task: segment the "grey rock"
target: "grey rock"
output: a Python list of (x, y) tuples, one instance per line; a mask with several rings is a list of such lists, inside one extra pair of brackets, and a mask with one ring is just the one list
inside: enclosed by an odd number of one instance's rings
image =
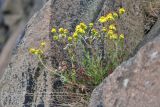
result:
[[(46, 85), (43, 74), (45, 73), (45, 69), (40, 69), (38, 66), (39, 61), (36, 61), (36, 59), (35, 59), (36, 57), (31, 58), (33, 57), (28, 53), (28, 49), (33, 46), (34, 42), (36, 44), (40, 42), (39, 40), (43, 39), (44, 38), (48, 35), (49, 35), (49, 28), (50, 20), (45, 20), (50, 18), (50, 8), (46, 8), (46, 7), (50, 7), (50, 4), (46, 4), (42, 10), (39, 13), (35, 14), (32, 18), (28, 23), (25, 30), (26, 32), (23, 39), (19, 45), (17, 50), (16, 51), (13, 55), (14, 58), (12, 58), (10, 63), (7, 68), (3, 78), (1, 82), (1, 97), (0, 97), (2, 105), (8, 107), (15, 107), (30, 106), (35, 104), (36, 103), (32, 104), (33, 103), (35, 99), (38, 103), (39, 102), (41, 95), (42, 97), (41, 93), (43, 93), (43, 90), (47, 88)], [(38, 90), (35, 93), (38, 97), (40, 93), (39, 99), (35, 96), (34, 98), (34, 90)], [(35, 60), (30, 62), (28, 59), (32, 59)], [(44, 77), (48, 79), (50, 78), (46, 77)], [(15, 85), (16, 87), (13, 86)]]
[(158, 33), (156, 38), (149, 42), (141, 48), (140, 49), (135, 56), (122, 64), (118, 67), (116, 69), (112, 74), (108, 77), (97, 87), (95, 89), (92, 94), (89, 107), (98, 107), (100, 101), (102, 102), (103, 106), (104, 107), (159, 107), (160, 105), (159, 99), (160, 97), (160, 89), (159, 85), (160, 77), (160, 64), (159, 66), (160, 60), (160, 33)]
[(1, 39), (2, 37), (4, 41), (0, 41), (0, 52), (1, 52), (3, 47), (8, 39), (16, 32), (18, 27), (19, 27), (20, 23), (26, 23), (34, 13), (40, 9), (46, 1), (47, 0), (13, 0), (15, 1), (7, 0), (1, 0), (0, 3), (0, 33)]
[(132, 56), (134, 56), (140, 48), (150, 41), (151, 41), (157, 37), (160, 33), (160, 25), (159, 27), (160, 23), (160, 18), (159, 20), (160, 17), (159, 17), (155, 24), (152, 28), (149, 33), (145, 35), (145, 36), (139, 43), (133, 51), (131, 55)]

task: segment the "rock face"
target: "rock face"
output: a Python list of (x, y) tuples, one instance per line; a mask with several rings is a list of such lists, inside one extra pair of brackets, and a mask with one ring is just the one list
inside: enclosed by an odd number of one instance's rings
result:
[(89, 107), (159, 107), (160, 105), (159, 99), (160, 97), (160, 88), (159, 84), (160, 78), (160, 35), (159, 33), (157, 37), (152, 41), (143, 46), (134, 57), (125, 62), (121, 65), (108, 77), (93, 91)]
[[(56, 62), (64, 59), (64, 54), (60, 48), (54, 50), (52, 46), (54, 44), (51, 38), (50, 30), (52, 26), (59, 27), (64, 27), (68, 28), (72, 31), (77, 23), (81, 21), (88, 23), (91, 22), (96, 22), (99, 16), (107, 13), (122, 5), (127, 9), (128, 13), (120, 19), (118, 23), (122, 29), (122, 32), (126, 32), (128, 40), (133, 40), (129, 42), (131, 51), (141, 39), (144, 33), (143, 13), (140, 8), (141, 2), (138, 0), (124, 0), (122, 4), (118, 1), (110, 0), (49, 0), (40, 11), (37, 12), (30, 20), (26, 26), (24, 33), (23, 38), (20, 39), (19, 43), (13, 53), (10, 61), (0, 82), (0, 91), (1, 93), (0, 100), (3, 106), (4, 107), (23, 107), (21, 106), (28, 107), (32, 106), (43, 107), (61, 107), (64, 105), (59, 105), (60, 102), (58, 102), (54, 92), (54, 88), (55, 88), (53, 84), (54, 80), (50, 74), (51, 73), (39, 65), (39, 61), (35, 56), (31, 56), (28, 52), (29, 47), (38, 47), (38, 44), (42, 41), (47, 41), (47, 47), (44, 49), (48, 52), (47, 55), (49, 58), (46, 62), (49, 66), (53, 66)], [(124, 84), (128, 86), (131, 80), (126, 79)], [(87, 105), (75, 104), (71, 104), (74, 106), (84, 107)], [(123, 77), (118, 79), (123, 81)], [(153, 85), (149, 81), (148, 85)], [(139, 22), (134, 21), (139, 19)], [(135, 43), (134, 40), (138, 40)], [(61, 99), (64, 99), (63, 95)], [(71, 101), (66, 103), (72, 103)], [(127, 72), (125, 75), (127, 76)]]
[[(32, 105), (31, 103), (35, 101), (34, 105), (39, 102), (41, 97), (42, 97), (43, 100), (43, 95), (37, 98), (33, 95), (35, 90), (40, 93), (44, 91), (45, 91), (45, 89), (49, 91), (49, 87), (46, 87), (47, 83), (45, 83), (49, 81), (49, 79), (45, 71), (45, 70), (39, 68), (38, 63), (38, 61), (36, 61), (35, 57), (31, 57), (28, 52), (28, 49), (34, 45), (39, 43), (42, 40), (46, 40), (47, 42), (48, 38), (49, 32), (50, 19), (49, 21), (51, 15), (50, 4), (52, 3), (48, 2), (40, 12), (34, 15), (30, 21), (28, 23), (25, 29), (24, 37), (17, 49), (15, 49), (11, 62), (6, 70), (6, 71), (1, 82), (1, 102), (3, 106), (10, 107), (20, 107), (24, 106), (27, 107)], [(39, 84), (36, 88), (35, 83)], [(48, 81), (45, 81), (46, 77)], [(32, 93), (32, 96), (31, 94), (27, 93)], [(40, 86), (43, 85), (45, 86)]]
[(18, 27), (20, 24), (21, 23), (26, 23), (31, 16), (37, 11), (41, 8), (42, 8), (43, 4), (47, 1), (45, 0), (14, 0), (15, 1), (7, 0), (0, 0), (0, 53), (3, 47), (6, 42), (10, 37), (11, 36), (16, 32)]
[(141, 42), (137, 45), (132, 54), (132, 56), (134, 56), (140, 48), (146, 44), (148, 42), (156, 38), (160, 33), (160, 28), (159, 23), (160, 25), (160, 19), (158, 19), (152, 28), (145, 36)]

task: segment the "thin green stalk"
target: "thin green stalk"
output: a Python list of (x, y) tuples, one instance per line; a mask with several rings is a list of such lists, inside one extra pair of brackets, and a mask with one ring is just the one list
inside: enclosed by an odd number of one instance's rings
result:
[(66, 79), (66, 77), (62, 75), (61, 75), (55, 71), (54, 71), (46, 66), (43, 62), (41, 57), (42, 56), (38, 55), (38, 58), (41, 63), (45, 69), (46, 69), (51, 72), (53, 72), (53, 74), (59, 76), (64, 79)]

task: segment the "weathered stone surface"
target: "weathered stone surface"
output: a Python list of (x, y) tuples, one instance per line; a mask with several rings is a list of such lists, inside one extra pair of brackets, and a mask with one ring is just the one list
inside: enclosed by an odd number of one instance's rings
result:
[(159, 33), (157, 37), (152, 41), (143, 46), (134, 57), (125, 62), (121, 65), (108, 77), (93, 91), (89, 107), (159, 107), (160, 105), (159, 99), (160, 97), (160, 88), (159, 84), (160, 78), (160, 35)]
[(139, 43), (134, 50), (131, 55), (132, 56), (134, 56), (140, 48), (146, 44), (148, 42), (156, 38), (160, 33), (160, 25), (159, 27), (160, 23), (160, 19), (158, 19), (156, 23), (154, 25), (150, 31), (150, 32), (147, 33), (149, 34), (146, 34), (142, 41), (139, 42)]
[[(0, 71), (3, 72), (6, 67), (7, 64), (9, 60), (13, 49), (16, 45), (17, 40), (18, 41), (21, 41), (21, 39), (23, 36), (23, 34), (24, 28), (26, 24), (32, 15), (42, 7), (47, 0), (13, 0), (15, 1), (9, 0), (0, 0), (0, 36)], [(1, 73), (0, 73), (1, 75), (3, 74)]]
[(16, 0), (12, 1), (14, 0), (0, 0), (0, 53), (2, 49), (8, 39), (12, 36), (13, 36), (14, 33), (17, 32), (17, 28), (19, 27), (20, 23), (26, 23), (34, 13), (40, 9), (46, 1), (46, 0)]
[[(35, 98), (34, 96), (34, 91), (41, 93), (44, 92), (46, 88), (48, 92), (51, 86), (48, 82), (50, 82), (47, 74), (45, 70), (39, 68), (37, 58), (32, 56), (28, 54), (28, 49), (33, 46), (35, 47), (39, 44), (41, 40), (43, 40), (47, 41), (48, 39), (49, 31), (50, 20), (51, 12), (50, 7), (51, 3), (49, 2), (48, 2), (39, 13), (35, 14), (32, 18), (28, 23), (25, 29), (24, 37), (20, 44), (13, 54), (11, 61), (1, 81), (1, 87), (0, 85), (1, 91), (1, 95), (0, 100), (3, 106), (10, 107), (22, 107), (23, 105), (26, 107), (32, 105), (29, 103), (35, 102), (35, 104), (39, 102), (41, 97), (43, 98), (42, 94), (38, 97), (37, 98), (38, 94)], [(32, 95), (28, 95), (28, 93), (31, 93)], [(47, 77), (47, 81), (45, 80)], [(48, 88), (47, 84), (49, 84)], [(48, 101), (44, 102), (47, 103)]]

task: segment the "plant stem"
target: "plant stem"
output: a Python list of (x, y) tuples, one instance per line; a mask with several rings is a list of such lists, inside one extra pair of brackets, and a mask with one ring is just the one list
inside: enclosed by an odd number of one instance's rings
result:
[(61, 75), (55, 71), (54, 71), (46, 66), (43, 62), (41, 57), (40, 56), (39, 54), (38, 57), (38, 58), (41, 63), (43, 66), (43, 67), (49, 71), (54, 73), (54, 75), (57, 75), (61, 77), (62, 79), (62, 77), (65, 78), (67, 78), (65, 76)]

